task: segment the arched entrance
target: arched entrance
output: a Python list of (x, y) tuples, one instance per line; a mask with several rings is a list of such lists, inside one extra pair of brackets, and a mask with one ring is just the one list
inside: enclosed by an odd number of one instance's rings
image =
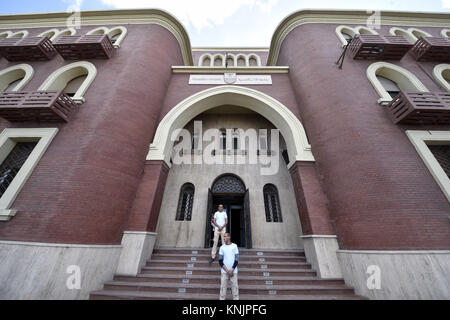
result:
[(227, 231), (231, 234), (232, 242), (238, 245), (238, 247), (252, 248), (251, 227), (249, 197), (249, 193), (245, 186), (244, 182), (238, 177), (232, 174), (226, 174), (218, 177), (214, 182), (208, 192), (208, 202), (206, 215), (205, 248), (212, 248), (213, 230), (211, 223), (214, 214), (217, 210), (218, 206), (222, 204), (228, 216), (228, 220)]

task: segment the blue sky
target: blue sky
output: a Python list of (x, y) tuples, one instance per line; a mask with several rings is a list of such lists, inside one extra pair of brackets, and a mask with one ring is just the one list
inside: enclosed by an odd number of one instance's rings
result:
[(25, 0), (7, 1), (3, 0), (0, 9), (0, 14), (51, 12), (65, 11), (71, 6), (78, 6), (83, 10), (109, 9), (120, 8), (161, 8), (170, 12), (184, 24), (189, 34), (192, 46), (269, 46), (271, 38), (276, 27), (286, 16), (295, 11), (307, 8), (350, 9), (392, 10), (409, 11), (450, 12), (450, 0), (374, 0), (370, 1), (352, 0), (341, 0), (337, 1), (323, 0), (307, 1), (297, 0), (162, 0)]

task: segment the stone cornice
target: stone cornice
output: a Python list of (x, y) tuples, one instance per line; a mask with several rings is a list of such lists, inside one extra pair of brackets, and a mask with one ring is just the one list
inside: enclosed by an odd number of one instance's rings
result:
[(226, 68), (220, 67), (200, 67), (172, 66), (172, 72), (174, 73), (201, 74), (212, 74), (235, 73), (240, 74), (244, 73), (249, 74), (285, 74), (289, 73), (289, 67), (284, 66), (280, 66), (264, 67), (266, 66), (258, 67), (230, 67)]

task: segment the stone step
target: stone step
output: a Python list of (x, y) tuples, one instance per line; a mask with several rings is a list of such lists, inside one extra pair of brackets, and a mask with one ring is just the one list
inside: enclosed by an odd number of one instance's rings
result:
[[(123, 291), (101, 290), (90, 293), (90, 300), (219, 300), (219, 293), (211, 294), (201, 294), (169, 293), (165, 292), (165, 293), (145, 291), (137, 292), (139, 291)], [(354, 295), (341, 295), (343, 294), (335, 295), (254, 295), (240, 294), (240, 300), (261, 300), (265, 301), (278, 300), (365, 300), (365, 298)], [(227, 300), (232, 300), (232, 296), (227, 293)]]
[[(247, 285), (239, 284), (239, 292), (243, 294), (252, 294), (256, 295), (260, 294), (267, 295), (296, 295), (300, 294), (317, 295), (354, 294), (354, 290), (344, 285), (284, 285), (280, 286), (252, 285)], [(220, 283), (218, 283), (206, 286), (202, 284), (153, 283), (147, 282), (129, 282), (111, 281), (105, 283), (104, 290), (144, 291), (182, 293), (208, 293), (213, 294), (220, 291)]]
[[(195, 254), (197, 255), (189, 254), (174, 254), (176, 253), (168, 254), (157, 254), (153, 253), (150, 261), (163, 260), (178, 260), (187, 262), (195, 260), (196, 261), (209, 261), (211, 258), (210, 252), (209, 254)], [(246, 255), (241, 257), (241, 261), (256, 261), (265, 262), (263, 261), (272, 262), (306, 262), (306, 257), (300, 256), (264, 256), (250, 255)]]
[[(246, 261), (242, 259), (244, 261), (239, 261), (238, 269), (239, 268), (270, 269), (310, 269), (311, 267), (310, 263), (300, 262), (262, 262), (256, 261), (252, 262)], [(207, 261), (194, 261), (184, 262), (177, 260), (151, 260), (146, 263), (146, 266), (150, 267), (154, 266), (165, 267), (184, 267), (189, 269), (194, 268), (201, 267), (220, 268), (218, 262), (211, 263), (211, 264)]]
[[(220, 271), (219, 267), (200, 267), (192, 268), (188, 269), (184, 267), (160, 267), (153, 266), (149, 267), (143, 267), (140, 274), (153, 274), (157, 273), (162, 274), (174, 274), (197, 275), (217, 275)], [(247, 268), (239, 268), (239, 274), (245, 276), (265, 276), (265, 274), (269, 274), (266, 276), (299, 276), (303, 275), (312, 276), (316, 276), (316, 272), (311, 269), (269, 269)]]
[[(244, 249), (240, 248), (239, 253), (241, 256), (245, 255), (249, 255), (254, 256), (254, 255), (263, 257), (266, 256), (305, 256), (303, 250), (283, 250), (251, 249)], [(169, 254), (173, 253), (180, 254), (211, 254), (211, 249), (202, 249), (180, 248), (155, 248), (152, 254)]]
[[(344, 285), (345, 283), (343, 279), (321, 279), (316, 277), (306, 276), (288, 277), (290, 276), (280, 277), (247, 276), (239, 275), (239, 284), (271, 285), (310, 285), (323, 284)], [(220, 283), (220, 276), (219, 274), (206, 277), (203, 275), (194, 275), (190, 276), (182, 275), (174, 275), (168, 274), (164, 275), (160, 274), (140, 274), (136, 277), (126, 276), (115, 276), (114, 281), (143, 282), (148, 282), (181, 283), (187, 283), (204, 284), (206, 285)]]

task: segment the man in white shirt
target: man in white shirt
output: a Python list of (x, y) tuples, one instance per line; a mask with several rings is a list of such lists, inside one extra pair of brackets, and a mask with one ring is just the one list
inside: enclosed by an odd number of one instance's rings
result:
[(223, 211), (223, 205), (219, 205), (218, 207), (218, 211), (215, 213), (213, 218), (212, 223), (214, 227), (214, 242), (211, 254), (211, 258), (210, 263), (211, 263), (215, 260), (217, 252), (217, 247), (218, 243), (219, 235), (221, 236), (222, 244), (224, 244), (224, 235), (226, 232), (226, 226), (228, 223), (228, 219), (227, 215), (225, 211)]
[(229, 233), (224, 234), (225, 244), (220, 247), (219, 254), (219, 263), (221, 267), (221, 281), (220, 296), (220, 300), (225, 300), (226, 296), (227, 288), (227, 282), (231, 280), (232, 288), (233, 300), (239, 300), (238, 275), (238, 269), (237, 269), (239, 258), (239, 253), (237, 245), (231, 242), (231, 237)]

